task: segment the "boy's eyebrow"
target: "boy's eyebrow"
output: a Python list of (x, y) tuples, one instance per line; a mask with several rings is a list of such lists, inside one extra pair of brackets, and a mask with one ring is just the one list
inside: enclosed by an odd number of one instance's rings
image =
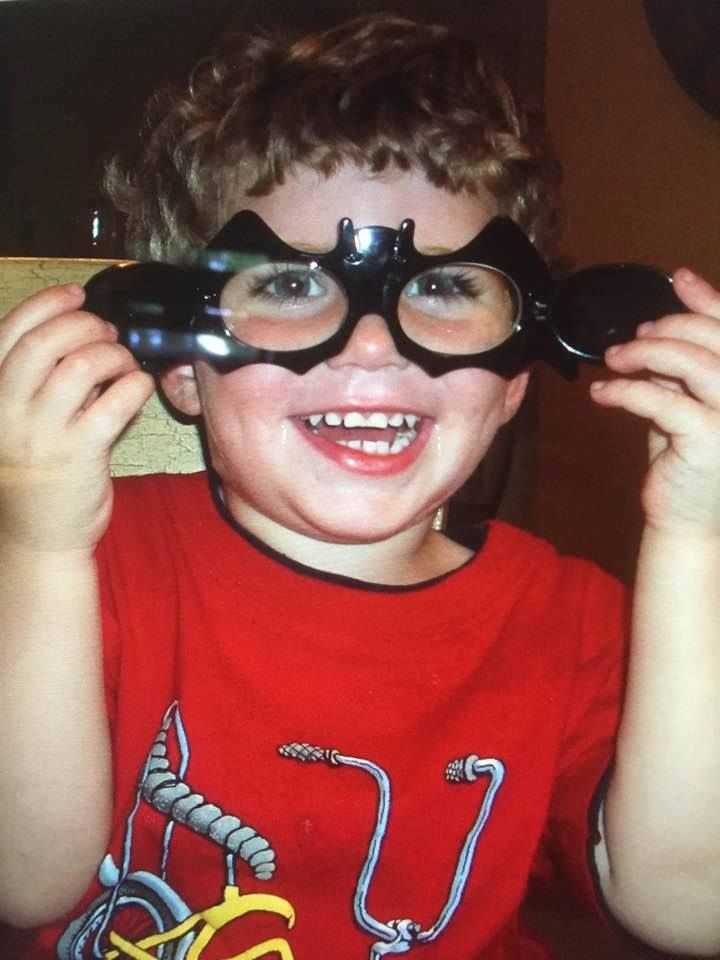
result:
[[(301, 242), (286, 241), (292, 248), (302, 252), (311, 253), (326, 253), (333, 248)], [(453, 252), (454, 248), (442, 246), (423, 246), (418, 252), (429, 256), (444, 255)]]
[(320, 246), (316, 244), (299, 242), (289, 241), (288, 245), (297, 250), (308, 253), (322, 253), (327, 252), (332, 248), (330, 247)]
[[(311, 254), (322, 254), (330, 252), (335, 246), (335, 240), (328, 240), (327, 244), (298, 239), (282, 238), (287, 245), (300, 252)], [(416, 247), (417, 252), (422, 254), (431, 256), (446, 255), (451, 253), (458, 247), (442, 245), (423, 244), (421, 248)]]

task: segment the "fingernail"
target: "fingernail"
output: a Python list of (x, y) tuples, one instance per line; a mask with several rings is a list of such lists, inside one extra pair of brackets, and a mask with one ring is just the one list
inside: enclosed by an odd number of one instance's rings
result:
[(83, 286), (77, 283), (69, 283), (62, 286), (67, 292), (76, 296), (84, 292)]
[(655, 321), (647, 321), (647, 322), (640, 323), (636, 329), (636, 336), (641, 336), (646, 335), (654, 329), (655, 325)]
[(686, 267), (681, 267), (674, 273), (674, 279), (686, 284), (690, 284), (697, 283), (701, 279), (698, 274)]
[(597, 393), (601, 391), (606, 387), (607, 383), (606, 381), (593, 381), (590, 385), (590, 389), (592, 393)]

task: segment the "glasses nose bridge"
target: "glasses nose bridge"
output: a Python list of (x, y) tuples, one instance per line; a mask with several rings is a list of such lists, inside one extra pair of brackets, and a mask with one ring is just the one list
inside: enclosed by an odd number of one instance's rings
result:
[(389, 246), (376, 248), (368, 255), (354, 259), (348, 258), (343, 265), (343, 281), (350, 311), (350, 337), (352, 337), (358, 324), (365, 316), (372, 315), (382, 319), (390, 336), (396, 343), (396, 315), (397, 303), (403, 279), (398, 270), (398, 264), (393, 250)]

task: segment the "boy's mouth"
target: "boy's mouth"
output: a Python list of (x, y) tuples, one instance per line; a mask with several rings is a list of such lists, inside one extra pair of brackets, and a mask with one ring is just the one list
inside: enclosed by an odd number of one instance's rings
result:
[(422, 418), (415, 414), (398, 412), (368, 411), (353, 410), (342, 413), (334, 411), (304, 415), (299, 418), (303, 424), (311, 433), (325, 440), (365, 454), (377, 456), (395, 456), (407, 449), (417, 438)]

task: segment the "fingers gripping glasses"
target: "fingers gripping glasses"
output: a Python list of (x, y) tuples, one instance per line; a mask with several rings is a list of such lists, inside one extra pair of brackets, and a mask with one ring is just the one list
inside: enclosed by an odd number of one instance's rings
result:
[(150, 369), (201, 358), (223, 373), (251, 363), (274, 363), (301, 374), (342, 351), (363, 315), (382, 315), (399, 353), (434, 377), (462, 367), (480, 367), (510, 378), (536, 359), (547, 361), (568, 379), (577, 375), (578, 361), (601, 362), (606, 347), (632, 338), (639, 323), (684, 309), (665, 274), (637, 264), (612, 264), (582, 270), (557, 285), (535, 247), (512, 220), (497, 216), (463, 248), (440, 254), (422, 254), (413, 247), (414, 221), (405, 219), (398, 231), (381, 225), (356, 228), (348, 218), (340, 222), (336, 247), (325, 253), (309, 253), (287, 245), (251, 210), (236, 214), (203, 251), (197, 251), (184, 264), (133, 263), (109, 267), (87, 282), (86, 308), (117, 325), (123, 343)]

